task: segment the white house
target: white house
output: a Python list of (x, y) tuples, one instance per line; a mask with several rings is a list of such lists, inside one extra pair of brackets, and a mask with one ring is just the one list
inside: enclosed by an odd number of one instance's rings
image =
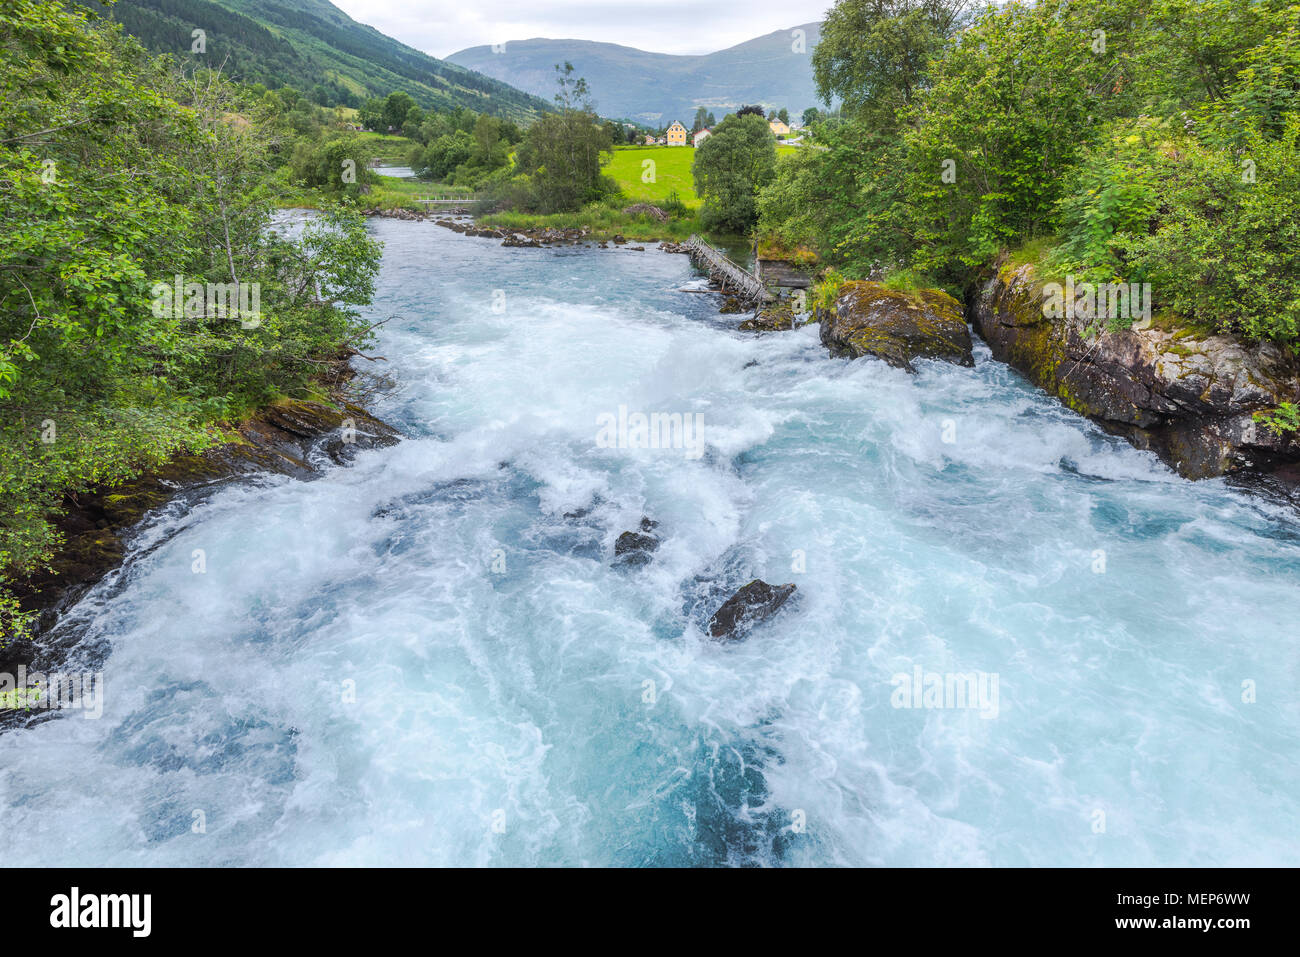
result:
[(699, 147), (703, 141), (711, 135), (711, 131), (706, 128), (700, 130), (693, 135), (693, 147)]

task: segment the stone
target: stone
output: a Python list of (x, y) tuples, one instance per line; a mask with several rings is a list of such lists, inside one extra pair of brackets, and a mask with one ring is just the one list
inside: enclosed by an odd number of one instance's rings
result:
[(1300, 399), (1300, 360), (1275, 343), (1246, 343), (1233, 337), (1166, 320), (1141, 327), (1106, 328), (1103, 322), (1076, 317), (1051, 318), (1044, 314), (1042, 286), (1032, 265), (1000, 263), (996, 275), (986, 284), (973, 309), (973, 322), (997, 359), (1008, 363), (1073, 409), (1140, 448), (1153, 451), (1184, 477), (1198, 479), (1248, 470), (1269, 471), (1300, 460), (1300, 442), (1295, 434), (1278, 434), (1257, 421), (1254, 415)]
[(774, 586), (756, 578), (741, 588), (717, 610), (709, 621), (709, 635), (715, 639), (732, 640), (743, 640), (754, 625), (771, 617), (796, 590), (796, 586), (791, 583)]
[(792, 299), (787, 298), (764, 307), (757, 315), (741, 322), (737, 328), (742, 331), (753, 332), (766, 332), (787, 331), (805, 324), (811, 319), (808, 315), (796, 313)]
[(618, 536), (615, 543), (615, 560), (614, 567), (635, 567), (647, 564), (651, 561), (653, 554), (660, 546), (662, 540), (652, 532), (660, 524), (643, 515), (640, 524), (640, 531), (625, 531)]
[(941, 289), (925, 289), (914, 292), (893, 290), (878, 282), (852, 281), (843, 284), (832, 308), (819, 311), (821, 341), (835, 354), (851, 357), (874, 356), (897, 368), (912, 372), (915, 359), (937, 359), (965, 366), (973, 366), (972, 341), (960, 304)]

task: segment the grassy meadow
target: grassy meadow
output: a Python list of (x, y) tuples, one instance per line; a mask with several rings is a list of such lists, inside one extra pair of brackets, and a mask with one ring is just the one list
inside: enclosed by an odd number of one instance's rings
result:
[[(693, 147), (643, 146), (616, 146), (603, 172), (616, 182), (623, 196), (603, 206), (591, 207), (576, 212), (548, 215), (508, 212), (482, 217), (483, 224), (520, 229), (589, 227), (595, 236), (607, 238), (620, 234), (633, 241), (682, 240), (701, 229), (697, 215), (701, 202), (695, 190), (691, 167), (696, 153)], [(423, 210), (416, 198), (450, 195), (458, 196), (466, 191), (462, 188), (412, 179), (380, 177), (363, 198), (363, 206), (384, 209), (403, 208)], [(404, 137), (364, 132), (360, 135), (374, 158), (391, 165), (403, 165), (413, 143)], [(688, 215), (663, 223), (644, 215), (628, 216), (622, 208), (638, 203), (665, 204), (674, 192), (688, 210)], [(794, 153), (799, 147), (778, 147), (778, 158)], [(642, 179), (647, 170), (654, 170), (650, 183)], [(299, 197), (298, 205), (311, 205), (308, 197)], [(654, 162), (654, 167), (646, 167), (646, 160)]]

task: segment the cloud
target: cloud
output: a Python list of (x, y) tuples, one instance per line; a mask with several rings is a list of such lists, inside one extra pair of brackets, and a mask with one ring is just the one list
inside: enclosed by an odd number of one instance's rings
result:
[(441, 58), (467, 47), (540, 37), (610, 42), (662, 53), (693, 54), (713, 52), (770, 32), (821, 19), (833, 0), (750, 0), (740, 7), (687, 0), (472, 0), (332, 0), (349, 16), (417, 49)]

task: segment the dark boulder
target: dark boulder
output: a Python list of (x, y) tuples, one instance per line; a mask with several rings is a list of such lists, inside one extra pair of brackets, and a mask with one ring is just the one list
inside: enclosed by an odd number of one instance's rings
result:
[(938, 359), (966, 366), (973, 366), (972, 341), (960, 304), (945, 292), (933, 288), (913, 292), (893, 290), (878, 282), (854, 281), (844, 283), (831, 309), (819, 311), (821, 340), (834, 354), (852, 357), (875, 356), (898, 368), (913, 371), (912, 362), (916, 359)]
[(757, 578), (741, 588), (717, 610), (709, 622), (709, 633), (714, 639), (743, 640), (754, 625), (772, 616), (796, 590), (795, 584), (771, 585)]
[(737, 328), (742, 331), (753, 332), (764, 332), (787, 331), (798, 327), (809, 321), (809, 316), (796, 312), (794, 300), (785, 299), (773, 304), (764, 306), (754, 317), (742, 321)]
[(659, 523), (643, 516), (640, 525), (641, 532), (626, 531), (619, 535), (615, 543), (615, 567), (634, 567), (648, 564), (661, 543), (661, 539), (652, 533)]

